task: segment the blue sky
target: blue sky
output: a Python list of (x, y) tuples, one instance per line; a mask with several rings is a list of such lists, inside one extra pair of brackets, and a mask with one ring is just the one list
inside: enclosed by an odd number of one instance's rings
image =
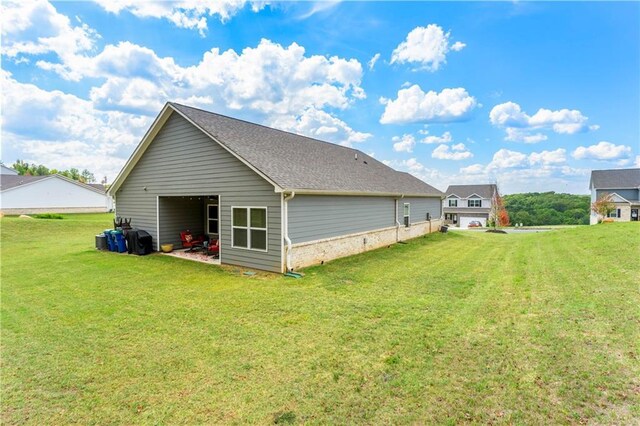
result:
[(242, 0), (162, 2), (103, 1), (91, 2), (2, 2), (2, 161), (11, 165), (17, 158), (58, 168), (87, 168), (112, 181), (166, 100), (178, 102), (355, 147), (400, 170), (408, 171), (441, 189), (456, 183), (498, 182), (503, 192), (550, 191), (586, 193), (590, 169), (640, 167), (640, 3), (534, 3), (318, 2), (254, 3)]

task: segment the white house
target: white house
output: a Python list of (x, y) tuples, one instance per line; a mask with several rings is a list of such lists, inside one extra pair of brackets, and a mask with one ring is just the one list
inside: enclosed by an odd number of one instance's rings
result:
[(481, 184), (479, 185), (450, 185), (447, 190), (443, 202), (443, 214), (445, 223), (456, 227), (467, 228), (470, 222), (480, 222), (484, 228), (489, 220), (492, 204), (493, 197), (498, 191), (496, 184)]
[[(11, 169), (3, 166), (0, 178), (0, 209), (3, 214), (63, 213), (107, 212), (113, 209), (112, 198), (106, 194), (104, 187), (97, 185), (89, 185), (58, 175), (34, 176), (23, 176), (10, 173)], [(6, 174), (4, 169), (8, 169)]]

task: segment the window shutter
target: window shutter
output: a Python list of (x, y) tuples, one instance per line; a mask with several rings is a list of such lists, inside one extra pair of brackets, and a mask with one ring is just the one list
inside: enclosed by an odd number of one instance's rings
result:
[(620, 218), (621, 216), (621, 209), (617, 209), (617, 218)]

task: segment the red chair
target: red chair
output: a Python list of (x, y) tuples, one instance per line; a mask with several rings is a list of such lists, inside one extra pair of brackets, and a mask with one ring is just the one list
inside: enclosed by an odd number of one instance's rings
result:
[(191, 231), (187, 230), (180, 233), (180, 237), (182, 244), (182, 248), (188, 248), (187, 252), (188, 251), (192, 251), (197, 248), (202, 248), (204, 243), (204, 236), (193, 237)]
[(219, 257), (219, 252), (220, 248), (218, 239), (214, 239), (210, 240), (207, 246), (207, 254), (215, 257), (215, 258)]

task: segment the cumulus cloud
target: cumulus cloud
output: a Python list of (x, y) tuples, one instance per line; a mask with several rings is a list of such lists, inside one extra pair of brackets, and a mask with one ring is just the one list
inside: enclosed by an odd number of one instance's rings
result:
[(460, 168), (460, 173), (474, 175), (483, 174), (486, 172), (485, 168), (486, 167), (481, 164), (472, 164), (472, 165), (465, 167)]
[(392, 138), (392, 142), (394, 142), (393, 147), (394, 151), (399, 152), (407, 152), (411, 153), (416, 143), (414, 136), (409, 134), (406, 134), (401, 137), (395, 136)]
[(283, 130), (315, 138), (340, 144), (344, 146), (352, 146), (355, 144), (364, 142), (372, 136), (370, 133), (358, 132), (354, 130), (343, 121), (322, 110), (312, 108), (308, 108), (297, 116), (285, 115), (273, 118), (267, 123), (271, 126)]
[(407, 34), (407, 38), (397, 46), (392, 53), (391, 59), (391, 63), (407, 63), (418, 64), (420, 69), (424, 69), (433, 72), (439, 69), (442, 64), (446, 63), (446, 56), (450, 50), (459, 51), (463, 49), (466, 45), (459, 41), (450, 46), (450, 32), (446, 32), (439, 26), (435, 24), (430, 24), (425, 27), (417, 27)]
[(566, 150), (561, 148), (551, 151), (546, 150), (539, 152), (534, 152), (530, 153), (529, 158), (529, 163), (532, 165), (540, 164), (545, 165), (562, 163), (566, 162)]
[(523, 142), (528, 144), (532, 144), (544, 141), (548, 139), (546, 135), (542, 133), (536, 133), (532, 134), (528, 132), (518, 128), (511, 127), (507, 127), (505, 140), (510, 141), (519, 142)]
[(3, 1), (0, 9), (2, 28), (2, 42), (1, 53), (7, 57), (22, 61), (29, 60), (18, 55), (42, 55), (52, 53), (63, 59), (73, 55), (93, 49), (96, 41), (99, 37), (95, 31), (86, 24), (79, 21), (78, 25), (73, 25), (68, 17), (57, 12), (54, 6), (45, 0), (38, 0), (34, 1)]
[(72, 167), (89, 169), (101, 176), (106, 175), (113, 179), (152, 121), (150, 117), (114, 111), (100, 111), (94, 108), (91, 102), (60, 91), (46, 91), (32, 84), (19, 83), (7, 71), (1, 71), (3, 93), (2, 100), (3, 122), (2, 131), (3, 149), (19, 149), (24, 155), (26, 160), (61, 169)]
[(460, 144), (448, 145), (442, 144), (435, 148), (432, 153), (432, 157), (437, 159), (452, 160), (457, 161), (467, 159), (473, 157), (473, 154), (469, 151), (463, 143), (458, 143)]
[(586, 147), (584, 146), (580, 146), (573, 151), (572, 156), (576, 159), (610, 160), (615, 160), (628, 159), (631, 155), (632, 151), (631, 147), (623, 145), (616, 145), (610, 142), (602, 141), (596, 144)]
[(511, 168), (526, 165), (527, 163), (527, 155), (523, 153), (502, 148), (495, 153), (491, 162), (488, 167), (490, 169), (501, 168)]
[(401, 124), (421, 122), (425, 123), (438, 122), (451, 122), (462, 121), (468, 118), (470, 113), (477, 105), (476, 99), (468, 94), (464, 88), (447, 88), (438, 93), (434, 91), (424, 92), (419, 85), (414, 85), (408, 88), (399, 90), (395, 101), (383, 98), (379, 101), (385, 105), (385, 110), (380, 119), (381, 124)]
[(546, 140), (546, 135), (539, 133), (531, 134), (530, 131), (536, 129), (541, 129), (550, 130), (559, 134), (573, 134), (597, 129), (598, 125), (588, 125), (588, 117), (584, 116), (580, 111), (576, 110), (563, 109), (554, 111), (542, 108), (537, 111), (534, 115), (529, 115), (521, 109), (519, 104), (512, 102), (507, 102), (494, 106), (489, 115), (491, 124), (497, 127), (505, 128), (507, 133), (506, 140), (515, 141), (521, 141), (527, 143), (534, 143)]
[(429, 135), (428, 132), (424, 132), (426, 136), (419, 142), (426, 144), (446, 144), (452, 142), (453, 140), (451, 133), (449, 131), (445, 131), (441, 136), (433, 135)]
[(244, 0), (186, 0), (176, 1), (148, 0), (144, 1), (132, 0), (95, 0), (105, 11), (116, 14), (126, 11), (140, 18), (146, 18), (165, 19), (180, 28), (197, 30), (203, 36), (208, 28), (207, 17), (217, 17), (221, 22), (225, 22), (250, 3), (252, 11), (258, 11), (264, 6), (266, 2), (251, 2)]
[(380, 53), (377, 53), (369, 60), (368, 65), (369, 70), (373, 70), (376, 64), (380, 57)]

